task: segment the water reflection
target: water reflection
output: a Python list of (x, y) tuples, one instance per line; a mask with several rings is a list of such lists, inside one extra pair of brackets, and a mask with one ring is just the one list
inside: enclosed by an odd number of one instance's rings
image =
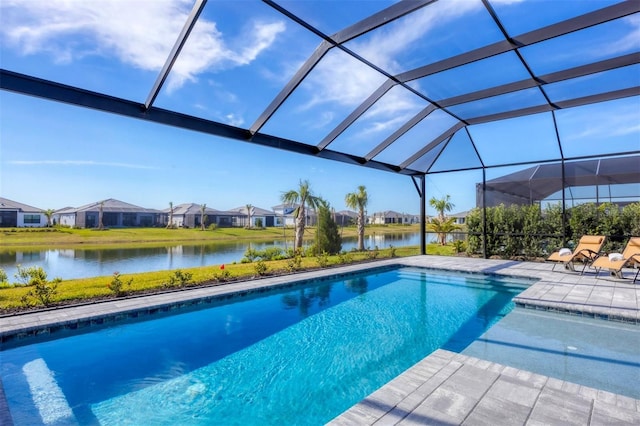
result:
[(330, 295), (332, 287), (332, 284), (324, 284), (309, 288), (301, 288), (296, 292), (288, 293), (282, 296), (282, 304), (285, 309), (293, 309), (297, 308), (302, 317), (307, 317), (310, 310), (316, 301), (318, 307), (323, 307), (327, 305), (330, 300)]
[[(258, 250), (263, 250), (269, 247), (278, 247), (284, 249), (291, 247), (291, 243), (280, 240), (259, 242), (233, 241), (199, 244), (177, 244), (158, 247), (124, 247), (104, 249), (57, 249), (28, 251), (0, 250), (0, 268), (4, 269), (10, 281), (14, 281), (14, 275), (17, 271), (17, 265), (28, 266), (42, 266), (50, 278), (59, 277), (64, 279), (81, 278), (111, 275), (117, 271), (123, 274), (195, 267), (237, 262), (242, 259), (248, 247)], [(365, 239), (365, 247), (372, 249), (377, 246), (381, 249), (389, 247), (419, 246), (419, 233), (399, 233), (395, 234), (372, 234)], [(344, 237), (342, 244), (343, 250), (349, 251), (357, 247), (357, 237)]]
[(367, 292), (368, 286), (367, 277), (358, 277), (353, 279), (345, 280), (345, 286), (347, 290), (359, 294), (363, 294)]

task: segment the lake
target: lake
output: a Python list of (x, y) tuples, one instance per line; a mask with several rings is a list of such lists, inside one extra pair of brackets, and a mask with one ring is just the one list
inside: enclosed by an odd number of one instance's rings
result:
[[(292, 248), (292, 241), (277, 240), (259, 242), (233, 241), (199, 244), (171, 244), (161, 247), (139, 247), (90, 250), (79, 248), (58, 248), (34, 251), (18, 251), (7, 249), (0, 250), (0, 266), (7, 274), (10, 282), (16, 282), (14, 275), (17, 271), (17, 264), (24, 267), (39, 266), (46, 271), (50, 279), (57, 277), (69, 279), (112, 275), (115, 271), (125, 274), (165, 270), (171, 270), (239, 262), (244, 256), (245, 251), (250, 247), (257, 250), (263, 250), (268, 247)], [(420, 246), (420, 233), (410, 232), (411, 233), (373, 234), (365, 238), (365, 247), (372, 249), (377, 246), (381, 249), (390, 247)], [(349, 251), (357, 246), (357, 237), (344, 237), (342, 244), (342, 250)], [(427, 241), (431, 241), (428, 234)]]

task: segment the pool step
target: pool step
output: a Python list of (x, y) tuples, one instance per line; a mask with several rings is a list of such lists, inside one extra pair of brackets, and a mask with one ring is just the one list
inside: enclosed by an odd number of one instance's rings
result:
[(25, 364), (22, 369), (30, 389), (33, 401), (39, 413), (44, 424), (48, 425), (67, 424), (78, 424), (72, 410), (67, 401), (65, 396), (56, 381), (53, 373), (42, 358), (38, 358)]

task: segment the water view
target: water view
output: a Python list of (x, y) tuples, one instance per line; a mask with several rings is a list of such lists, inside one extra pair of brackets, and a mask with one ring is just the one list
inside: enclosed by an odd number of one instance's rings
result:
[[(186, 268), (237, 262), (242, 259), (247, 248), (261, 250), (270, 247), (292, 248), (292, 241), (277, 240), (260, 242), (232, 241), (201, 244), (170, 244), (159, 247), (136, 247), (89, 250), (80, 248), (57, 248), (48, 250), (28, 251), (17, 251), (8, 249), (0, 251), (0, 268), (5, 270), (11, 282), (19, 264), (24, 267), (40, 266), (45, 270), (50, 278), (59, 277), (63, 279), (83, 278), (110, 275), (117, 271), (122, 274)], [(376, 245), (381, 249), (390, 247), (418, 246), (420, 242), (420, 233), (396, 233), (392, 234), (369, 235), (365, 241), (365, 247), (373, 249)], [(349, 251), (357, 246), (357, 237), (344, 237), (342, 244), (343, 250)]]

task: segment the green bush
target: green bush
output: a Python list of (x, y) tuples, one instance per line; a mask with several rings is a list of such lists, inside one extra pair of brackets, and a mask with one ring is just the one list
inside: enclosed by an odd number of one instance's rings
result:
[(636, 202), (624, 206), (621, 212), (620, 219), (624, 232), (626, 236), (640, 236), (640, 202)]
[(453, 243), (452, 243), (456, 254), (457, 253), (461, 253), (465, 251), (466, 249), (466, 245), (464, 241), (462, 240), (454, 240)]
[(301, 269), (302, 265), (302, 257), (298, 252), (291, 257), (287, 260), (286, 269), (289, 272), (293, 272)]
[(266, 275), (268, 271), (268, 267), (266, 263), (264, 261), (260, 260), (255, 263), (254, 268), (255, 271), (258, 276), (262, 276)]
[(280, 260), (285, 258), (284, 251), (281, 247), (268, 247), (259, 253), (260, 258), (265, 261)]
[(218, 272), (214, 272), (213, 277), (212, 277), (214, 281), (220, 282), (224, 282), (230, 280), (232, 277), (231, 273), (227, 270), (226, 269), (222, 269)]
[(244, 256), (241, 260), (241, 263), (251, 263), (255, 261), (259, 256), (259, 255), (258, 251), (250, 247), (245, 251)]
[(133, 281), (133, 277), (126, 281), (123, 281), (120, 272), (114, 272), (112, 279), (107, 286), (112, 293), (116, 296), (122, 296), (126, 294), (125, 286), (129, 288)]
[(186, 286), (192, 282), (193, 274), (188, 272), (184, 272), (180, 270), (176, 270), (171, 276), (170, 274), (169, 280), (166, 284), (166, 287), (182, 287)]
[(321, 255), (325, 252), (332, 255), (340, 252), (342, 247), (341, 240), (338, 227), (332, 216), (328, 204), (324, 203), (318, 209), (318, 225), (316, 235), (316, 240), (315, 249), (313, 254), (317, 256)]
[(338, 263), (341, 264), (349, 264), (353, 262), (353, 258), (352, 254), (344, 251), (341, 251), (338, 255)]
[(316, 260), (318, 264), (321, 268), (326, 268), (329, 264), (329, 255), (326, 251), (316, 256)]
[(278, 247), (268, 247), (263, 250), (257, 250), (250, 248), (245, 251), (243, 259), (241, 259), (241, 263), (253, 263), (254, 261), (259, 259), (264, 261), (281, 260), (286, 258), (291, 257), (286, 254), (282, 248)]
[[(507, 258), (515, 256), (534, 257), (543, 257), (563, 246), (571, 246), (568, 242), (563, 243), (562, 214), (562, 207), (560, 203), (550, 205), (543, 209), (536, 205), (511, 206), (507, 207), (503, 205), (486, 208), (486, 251), (488, 256), (498, 255)], [(621, 209), (614, 203), (584, 203), (567, 210), (564, 234), (567, 241), (575, 241), (584, 235), (607, 235), (607, 241), (603, 249), (607, 251), (620, 250), (630, 235), (640, 235), (640, 203), (632, 203)], [(468, 230), (467, 247), (468, 254), (482, 253), (482, 209), (476, 208), (469, 213), (466, 221)]]
[(379, 250), (378, 246), (375, 246), (373, 250), (369, 250), (366, 252), (367, 258), (372, 260), (378, 258), (380, 253)]
[(27, 307), (39, 304), (46, 306), (50, 305), (54, 296), (57, 292), (57, 286), (62, 281), (59, 277), (49, 281), (46, 273), (43, 268), (36, 266), (23, 268), (18, 264), (18, 272), (14, 275), (23, 285), (34, 287), (30, 291), (21, 298), (22, 303)]

